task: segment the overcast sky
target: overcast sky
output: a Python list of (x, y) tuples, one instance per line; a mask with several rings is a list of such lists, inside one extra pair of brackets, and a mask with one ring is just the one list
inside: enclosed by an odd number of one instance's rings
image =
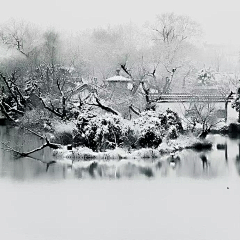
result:
[(73, 31), (112, 24), (124, 23), (132, 21), (134, 23), (143, 24), (147, 21), (153, 21), (156, 14), (160, 14), (164, 12), (173, 12), (180, 14), (188, 15), (193, 19), (197, 21), (201, 24), (205, 34), (204, 38), (208, 43), (231, 44), (240, 45), (240, 5), (239, 0), (229, 0), (222, 3), (218, 0), (201, 0), (197, 1), (191, 0), (143, 0), (145, 1), (135, 0), (75, 0), (5, 0), (7, 1), (0, 0), (1, 6), (0, 23), (4, 22), (11, 18), (26, 20), (45, 27), (54, 27), (60, 30), (68, 30)]

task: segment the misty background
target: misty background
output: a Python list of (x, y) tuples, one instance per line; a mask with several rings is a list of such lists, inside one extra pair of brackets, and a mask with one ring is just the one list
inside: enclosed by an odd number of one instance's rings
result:
[[(138, 41), (143, 41), (146, 36), (151, 40), (151, 26), (156, 20), (156, 15), (173, 12), (177, 15), (183, 15), (188, 16), (199, 24), (202, 31), (194, 45), (202, 53), (201, 59), (197, 59), (199, 68), (204, 67), (218, 68), (221, 60), (221, 71), (225, 71), (234, 73), (239, 71), (240, 39), (240, 35), (238, 30), (238, 25), (240, 18), (237, 1), (220, 2), (203, 0), (198, 2), (189, 0), (177, 1), (161, 1), (151, 0), (142, 2), (122, 0), (123, 1), (112, 1), (108, 0), (98, 1), (57, 0), (59, 1), (49, 0), (36, 1), (24, 0), (22, 1), (10, 0), (3, 3), (0, 18), (0, 24), (9, 24), (9, 21), (23, 22), (32, 26), (36, 32), (53, 30), (58, 33), (62, 42), (66, 45), (71, 46), (71, 51), (76, 52), (76, 45), (84, 45), (84, 38), (89, 49), (89, 41), (86, 36), (91, 34), (93, 30), (111, 30), (123, 35), (127, 36), (134, 34)], [(0, 54), (1, 58), (13, 53), (2, 46)], [(119, 33), (118, 27), (129, 30)], [(146, 46), (146, 42), (141, 44)]]

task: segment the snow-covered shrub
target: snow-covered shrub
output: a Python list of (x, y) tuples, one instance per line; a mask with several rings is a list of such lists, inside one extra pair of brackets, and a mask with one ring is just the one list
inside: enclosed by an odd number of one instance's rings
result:
[(111, 149), (116, 147), (120, 145), (124, 140), (129, 131), (129, 125), (128, 121), (119, 116), (108, 114), (102, 116), (98, 116), (89, 114), (80, 114), (79, 116), (77, 125), (78, 129), (78, 143), (94, 150), (95, 151), (99, 151), (107, 149)]
[(176, 139), (178, 137), (178, 133), (177, 129), (175, 125), (171, 125), (173, 126), (170, 126), (167, 134), (167, 137), (171, 139)]
[(160, 153), (157, 149), (147, 148), (143, 148), (136, 150), (131, 153), (131, 157), (134, 158), (138, 159), (139, 158), (147, 159), (148, 158), (158, 158), (160, 157)]
[(166, 130), (168, 130), (171, 126), (175, 126), (175, 127), (177, 131), (177, 132), (181, 132), (183, 131), (182, 122), (180, 118), (177, 113), (169, 109), (167, 109), (162, 115), (161, 113), (162, 120), (161, 122)]
[[(132, 124), (130, 125), (128, 125), (128, 129), (125, 131), (123, 136), (122, 137), (122, 144), (121, 142), (120, 147), (135, 148), (137, 148), (137, 144), (138, 138), (133, 128)], [(131, 123), (130, 120), (129, 123)]]
[(126, 120), (119, 116), (108, 114), (101, 116), (93, 114), (89, 112), (80, 114), (78, 119), (77, 128), (77, 133), (74, 138), (75, 145), (80, 145), (88, 147), (95, 151), (101, 151), (107, 149), (113, 149), (117, 147), (140, 148), (157, 148), (162, 141), (163, 137), (168, 136), (168, 138), (173, 139), (177, 138), (182, 128), (181, 121), (177, 114), (170, 110), (168, 110), (163, 113), (159, 113), (154, 111), (144, 111), (138, 118), (133, 121)]
[(174, 112), (168, 109), (165, 113), (160, 113), (153, 111), (146, 111), (142, 113), (141, 113), (140, 117), (134, 120), (134, 129), (137, 136), (138, 134), (138, 142), (141, 147), (156, 148), (157, 148), (162, 141), (162, 138), (167, 135), (167, 134), (169, 130), (170, 132), (169, 138), (175, 138), (177, 137), (179, 132), (183, 130), (182, 127), (181, 121), (177, 114), (177, 113)]
[(162, 141), (162, 139), (164, 135), (165, 130), (162, 125), (161, 123), (161, 119), (159, 116), (159, 114), (153, 111), (146, 111), (141, 113), (140, 117), (134, 120), (134, 127), (135, 133), (138, 137), (138, 143), (141, 147), (145, 147), (152, 148), (152, 147), (156, 148)]

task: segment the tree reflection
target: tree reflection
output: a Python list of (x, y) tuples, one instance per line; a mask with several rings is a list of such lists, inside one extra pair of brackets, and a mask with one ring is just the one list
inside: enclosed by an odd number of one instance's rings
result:
[(50, 166), (51, 165), (56, 163), (56, 161), (51, 161), (47, 163), (46, 164), (46, 172), (47, 172)]
[(225, 159), (227, 163), (228, 161), (228, 146), (226, 142), (225, 144)]
[(168, 156), (167, 160), (170, 166), (172, 166), (173, 169), (177, 168), (176, 167), (181, 165), (181, 159), (178, 155), (177, 157), (174, 153), (171, 153), (169, 157)]
[(201, 156), (200, 154), (200, 158), (202, 161), (203, 169), (207, 169), (210, 165), (210, 164), (206, 156), (207, 155), (202, 154)]
[(160, 161), (158, 161), (155, 166), (157, 170), (161, 169), (162, 167), (162, 162)]
[(142, 167), (144, 168), (140, 168), (140, 173), (141, 173), (147, 177), (149, 178), (154, 176), (153, 171), (150, 167), (144, 167), (146, 168)]
[(238, 148), (239, 152), (237, 156), (236, 157), (236, 161), (235, 162), (238, 173), (240, 176), (240, 144), (238, 144)]
[(96, 162), (94, 162), (90, 164), (88, 171), (89, 171), (89, 175), (93, 178), (95, 178), (95, 169), (97, 169), (98, 165), (98, 163)]
[(149, 166), (143, 166), (135, 162), (135, 163), (128, 162), (120, 164), (121, 163), (115, 164), (110, 164), (102, 162), (93, 162), (86, 166), (81, 166), (73, 167), (74, 175), (77, 178), (101, 178), (111, 178), (109, 179), (116, 178), (130, 178), (143, 175), (144, 176), (148, 178), (154, 177), (156, 168), (154, 164), (153, 164)]

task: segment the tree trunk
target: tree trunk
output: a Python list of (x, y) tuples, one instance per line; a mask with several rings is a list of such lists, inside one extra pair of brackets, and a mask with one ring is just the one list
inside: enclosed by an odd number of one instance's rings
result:
[(202, 139), (205, 139), (206, 137), (210, 131), (210, 129), (204, 129), (206, 130), (203, 129), (201, 133), (200, 133), (198, 137)]
[(66, 116), (67, 111), (66, 110), (66, 99), (63, 95), (62, 100), (62, 118), (65, 118)]
[(240, 110), (239, 108), (238, 115), (238, 123), (240, 123)]

